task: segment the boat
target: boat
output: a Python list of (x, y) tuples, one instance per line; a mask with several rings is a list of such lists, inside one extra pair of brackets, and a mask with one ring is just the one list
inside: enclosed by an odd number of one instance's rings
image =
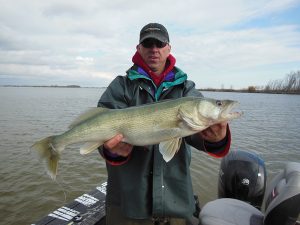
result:
[[(196, 217), (191, 221), (191, 225), (219, 225), (225, 223), (228, 225), (300, 225), (300, 221), (296, 221), (300, 213), (300, 163), (296, 162), (290, 162), (271, 180), (266, 189), (267, 176), (264, 161), (256, 154), (252, 152), (240, 151), (231, 151), (227, 156), (222, 159), (219, 172), (218, 193), (218, 198), (207, 203), (193, 215)], [(105, 225), (105, 200), (107, 183), (104, 182), (93, 190), (78, 197), (71, 202), (51, 212), (32, 225)], [(261, 209), (264, 201), (265, 208)], [(197, 197), (194, 201), (197, 202)]]
[[(218, 225), (222, 224), (231, 225), (300, 225), (298, 219), (300, 212), (300, 163), (296, 162), (287, 162), (280, 172), (276, 174), (265, 188), (266, 180), (266, 173), (263, 160), (253, 153), (241, 151), (232, 152), (221, 161), (219, 180), (218, 199), (206, 203), (201, 210), (199, 217), (200, 225)], [(262, 203), (264, 203), (264, 207), (262, 210)]]
[(69, 203), (51, 212), (40, 220), (32, 225), (69, 225), (73, 224), (96, 225), (100, 225), (105, 224), (105, 207), (106, 187), (107, 183), (104, 182), (93, 190), (78, 197)]

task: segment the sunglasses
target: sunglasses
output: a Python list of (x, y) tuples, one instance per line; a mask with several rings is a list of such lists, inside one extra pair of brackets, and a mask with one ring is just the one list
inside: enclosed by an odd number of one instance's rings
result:
[(154, 39), (147, 39), (145, 40), (141, 43), (144, 48), (151, 48), (155, 45), (158, 48), (164, 48), (167, 44), (166, 42), (162, 42), (158, 40)]

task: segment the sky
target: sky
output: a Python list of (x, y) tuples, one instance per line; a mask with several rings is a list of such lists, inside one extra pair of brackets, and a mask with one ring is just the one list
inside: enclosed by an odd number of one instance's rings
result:
[(163, 0), (142, 1), (138, 0), (49, 0), (45, 1), (35, 0), (0, 0), (0, 85), (79, 85), (83, 87), (106, 87), (118, 75), (125, 75), (127, 69), (132, 66), (132, 58), (139, 40), (139, 33), (142, 27), (151, 22), (157, 22), (163, 24), (168, 30), (170, 37), (171, 53), (176, 59), (176, 66), (188, 74), (188, 78), (196, 83), (196, 88), (231, 88), (238, 89), (253, 86), (263, 87), (271, 81), (285, 78), (287, 74), (300, 70), (300, 0), (257, 0), (253, 1), (245, 0), (187, 0), (183, 1)]

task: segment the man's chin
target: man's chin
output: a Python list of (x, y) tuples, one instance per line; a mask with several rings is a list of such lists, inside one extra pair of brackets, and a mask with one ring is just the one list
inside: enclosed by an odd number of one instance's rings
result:
[(158, 60), (148, 60), (147, 64), (150, 68), (154, 67), (155, 68), (159, 66), (159, 64)]

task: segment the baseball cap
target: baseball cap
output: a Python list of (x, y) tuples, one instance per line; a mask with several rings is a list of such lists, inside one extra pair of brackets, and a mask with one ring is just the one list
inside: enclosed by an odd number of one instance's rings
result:
[(143, 42), (145, 39), (149, 38), (153, 38), (165, 43), (169, 43), (169, 37), (167, 29), (162, 25), (158, 23), (149, 23), (142, 28), (140, 32), (140, 38), (139, 43)]

